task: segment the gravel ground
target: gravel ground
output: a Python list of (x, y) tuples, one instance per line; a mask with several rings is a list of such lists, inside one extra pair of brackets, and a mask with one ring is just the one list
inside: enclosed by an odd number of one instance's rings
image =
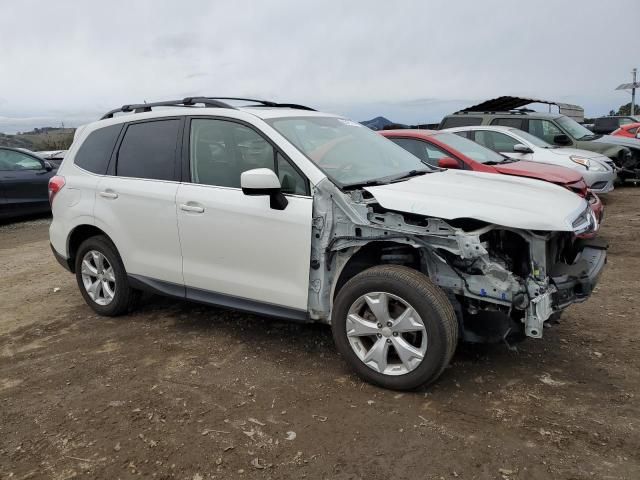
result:
[(560, 325), (545, 331), (545, 339), (524, 341), (514, 353), (503, 346), (459, 347), (452, 364), (435, 386), (417, 393), (397, 393), (372, 387), (353, 376), (336, 352), (327, 326), (287, 324), (254, 316), (149, 296), (133, 314), (115, 319), (99, 318), (84, 304), (73, 278), (54, 261), (48, 246), (47, 218), (0, 226), (0, 478), (149, 478), (203, 480), (210, 478), (453, 479), (640, 479), (640, 334), (636, 296), (639, 285), (640, 188), (619, 188), (605, 199), (607, 211), (602, 235), (611, 242), (609, 263), (591, 300), (567, 310)]

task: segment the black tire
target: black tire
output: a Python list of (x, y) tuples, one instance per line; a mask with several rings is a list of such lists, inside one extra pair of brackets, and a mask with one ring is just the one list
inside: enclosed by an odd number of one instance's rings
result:
[[(98, 314), (104, 316), (118, 316), (127, 313), (138, 297), (137, 292), (132, 289), (129, 284), (125, 268), (116, 248), (110, 240), (105, 236), (100, 235), (89, 238), (83, 241), (77, 251), (75, 259), (75, 272), (78, 286), (83, 297), (88, 305)], [(115, 280), (115, 287), (113, 299), (106, 305), (101, 305), (97, 303), (91, 298), (84, 285), (82, 277), (82, 261), (87, 252), (92, 250), (102, 253), (113, 269)]]
[[(350, 279), (337, 294), (332, 310), (332, 327), (333, 337), (338, 350), (359, 377), (368, 382), (386, 388), (397, 390), (410, 390), (430, 384), (437, 379), (448, 365), (456, 349), (458, 338), (458, 324), (454, 310), (445, 293), (420, 272), (407, 267), (394, 265), (384, 265), (370, 268)], [(427, 348), (421, 363), (408, 373), (397, 375), (390, 375), (379, 372), (368, 366), (360, 359), (351, 346), (347, 334), (347, 316), (350, 308), (361, 296), (371, 292), (386, 292), (401, 298), (417, 311), (423, 321), (427, 335)]]

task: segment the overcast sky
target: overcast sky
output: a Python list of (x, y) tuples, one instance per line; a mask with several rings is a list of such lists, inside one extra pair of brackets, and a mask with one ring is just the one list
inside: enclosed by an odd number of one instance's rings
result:
[(38, 126), (83, 124), (122, 104), (197, 95), (250, 96), (304, 104), (362, 120), (381, 115), (402, 123), (439, 121), (444, 114), (495, 96), (514, 94), (581, 104), (588, 115), (606, 114), (609, 110), (631, 100), (629, 94), (613, 90), (618, 84), (630, 81), (630, 69), (640, 66), (638, 36), (639, 0), (527, 1), (302, 1), (259, 1), (130, 0), (38, 1), (0, 2), (0, 130), (9, 133)]

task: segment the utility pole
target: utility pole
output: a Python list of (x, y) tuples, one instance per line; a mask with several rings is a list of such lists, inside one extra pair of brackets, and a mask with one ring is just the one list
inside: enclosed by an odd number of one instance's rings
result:
[(637, 68), (633, 68), (632, 73), (634, 86), (631, 91), (632, 98), (631, 103), (631, 115), (633, 116), (635, 113), (635, 95), (637, 80), (636, 76), (637, 74)]
[(637, 68), (633, 68), (632, 72), (632, 83), (622, 84), (617, 87), (616, 90), (631, 90), (631, 94), (632, 98), (631, 101), (631, 107), (630, 114), (633, 115), (635, 114), (635, 96), (636, 88), (640, 88), (640, 82), (637, 81)]

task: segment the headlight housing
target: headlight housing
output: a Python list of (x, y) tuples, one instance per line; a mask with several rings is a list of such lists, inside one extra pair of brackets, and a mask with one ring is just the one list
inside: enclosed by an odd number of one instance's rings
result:
[(596, 172), (604, 172), (609, 171), (609, 170), (606, 165), (599, 161), (595, 160), (591, 160), (590, 163), (590, 170)]
[(580, 235), (594, 232), (598, 230), (598, 223), (597, 218), (590, 205), (573, 221), (572, 225), (575, 235)]
[(574, 155), (571, 155), (570, 158), (573, 162), (583, 166), (584, 167), (588, 170), (589, 170), (592, 164), (590, 160), (586, 158)]

